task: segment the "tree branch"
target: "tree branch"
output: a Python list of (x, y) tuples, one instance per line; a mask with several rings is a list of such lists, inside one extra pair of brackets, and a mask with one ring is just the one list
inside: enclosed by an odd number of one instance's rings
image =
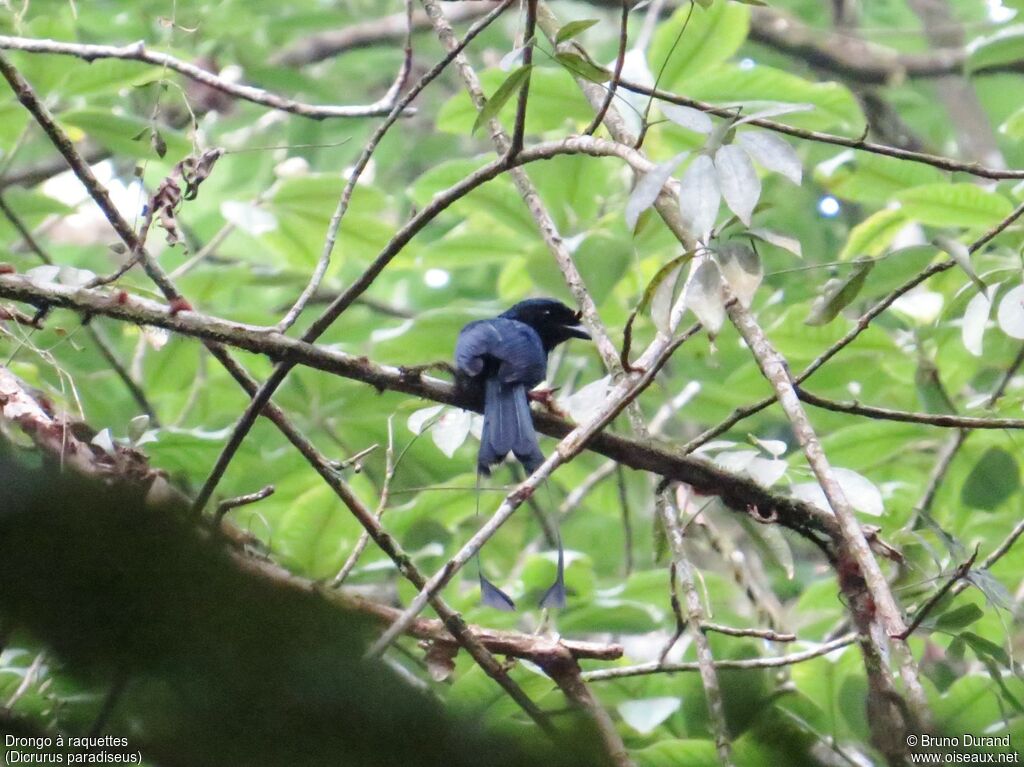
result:
[[(0, 297), (35, 305), (65, 308), (87, 315), (100, 315), (131, 323), (156, 326), (186, 336), (227, 345), (279, 360), (286, 360), (371, 385), (381, 391), (396, 391), (479, 412), (481, 404), (459, 396), (451, 384), (397, 367), (383, 365), (330, 348), (319, 347), (266, 330), (187, 310), (172, 315), (164, 304), (130, 295), (123, 299), (104, 291), (79, 289), (59, 284), (39, 285), (20, 275), (0, 275)], [(726, 505), (744, 515), (751, 504), (778, 517), (778, 523), (794, 530), (828, 551), (837, 530), (833, 516), (811, 505), (766, 490), (748, 478), (727, 472), (700, 458), (683, 456), (652, 441), (635, 440), (604, 432), (594, 437), (587, 447), (623, 465), (691, 485), (698, 493), (719, 496)], [(572, 424), (547, 412), (534, 411), (534, 421), (541, 432), (561, 439), (572, 430)]]
[[(401, 40), (406, 33), (406, 18), (403, 12), (375, 19), (355, 23), (348, 26), (311, 35), (294, 41), (270, 58), (271, 65), (301, 67), (319, 62), (359, 48)], [(498, 4), (489, 0), (475, 0), (471, 2), (453, 3), (448, 15), (452, 22), (472, 20), (491, 12)], [(430, 20), (424, 12), (416, 11), (413, 16), (412, 25), (414, 30), (418, 31), (431, 28)]]
[[(867, 141), (862, 138), (850, 138), (829, 133), (798, 128), (779, 122), (762, 118), (756, 118), (745, 123), (810, 141), (846, 147), (903, 160), (929, 165), (946, 171), (961, 172), (988, 179), (1024, 179), (1024, 170), (999, 169), (974, 162), (964, 162), (945, 157)], [(736, 114), (736, 107), (722, 107), (693, 99), (661, 89), (656, 89), (626, 80), (620, 80), (621, 88), (671, 103), (687, 106), (721, 117), (732, 119)]]
[[(716, 670), (745, 670), (775, 668), (796, 664), (821, 656), (850, 645), (856, 641), (858, 635), (850, 633), (808, 650), (777, 657), (743, 659), (735, 660), (716, 660), (713, 665)], [(584, 673), (583, 678), (587, 681), (605, 681), (659, 673), (700, 672), (700, 665), (695, 662), (673, 663), (654, 662), (599, 670)]]
[(855, 402), (841, 402), (814, 395), (801, 388), (797, 388), (796, 392), (801, 400), (809, 404), (822, 409), (866, 417), (874, 419), (969, 430), (980, 429), (1024, 429), (1024, 419), (975, 417), (946, 414), (919, 413), (865, 405)]
[(255, 87), (230, 82), (203, 68), (164, 53), (149, 50), (142, 41), (125, 46), (92, 45), (0, 35), (0, 50), (11, 50), (32, 53), (61, 55), (79, 58), (89, 63), (98, 59), (117, 59), (140, 62), (175, 71), (182, 75), (228, 95), (277, 110), (317, 120), (336, 118), (356, 118), (386, 115), (392, 110), (394, 99), (390, 95), (372, 104), (344, 106), (307, 104)]

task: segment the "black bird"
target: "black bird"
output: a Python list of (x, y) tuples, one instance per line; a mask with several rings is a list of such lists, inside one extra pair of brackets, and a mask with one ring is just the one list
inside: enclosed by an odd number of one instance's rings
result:
[[(484, 418), (477, 468), (478, 475), (489, 476), (493, 465), (501, 463), (510, 452), (531, 474), (544, 460), (532, 422), (528, 392), (545, 378), (548, 354), (555, 346), (571, 338), (589, 339), (590, 335), (580, 326), (580, 314), (554, 299), (536, 298), (520, 302), (496, 318), (471, 322), (460, 331), (456, 347), (456, 383), (460, 390), (483, 398)], [(562, 547), (559, 539), (557, 578), (540, 602), (542, 607), (562, 607), (565, 602)], [(479, 577), (483, 602), (500, 609), (515, 609), (512, 600), (484, 577), (481, 568)]]

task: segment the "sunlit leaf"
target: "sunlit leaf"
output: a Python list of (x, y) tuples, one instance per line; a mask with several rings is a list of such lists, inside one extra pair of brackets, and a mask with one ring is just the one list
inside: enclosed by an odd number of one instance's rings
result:
[(470, 432), (471, 422), (471, 412), (456, 408), (447, 408), (431, 428), (431, 436), (434, 443), (448, 458), (452, 458), (455, 452), (465, 441)]
[(681, 216), (688, 227), (698, 238), (704, 239), (713, 229), (720, 204), (721, 194), (715, 166), (710, 157), (702, 154), (697, 156), (685, 171), (680, 181), (679, 202)]
[(713, 128), (713, 122), (707, 114), (694, 108), (661, 101), (658, 106), (666, 118), (683, 128), (702, 134), (709, 134)]
[(659, 164), (649, 172), (640, 177), (631, 193), (626, 205), (625, 212), (627, 227), (631, 230), (635, 229), (637, 221), (642, 213), (653, 205), (665, 184), (681, 163), (689, 155), (686, 151), (669, 160)]
[(1012, 63), (1019, 63), (1024, 57), (1024, 25), (1018, 24), (1002, 28), (990, 35), (977, 38), (968, 44), (966, 67), (968, 71), (973, 72), (984, 69)]
[(802, 164), (796, 152), (788, 142), (776, 134), (766, 131), (744, 131), (737, 134), (737, 141), (749, 154), (755, 161), (765, 168), (779, 173), (798, 185), (802, 182)]
[(642, 735), (651, 733), (681, 707), (682, 700), (677, 697), (660, 697), (626, 701), (618, 705), (618, 710), (624, 721), (631, 727)]
[(714, 164), (718, 177), (721, 193), (730, 209), (738, 216), (743, 223), (749, 226), (752, 214), (761, 194), (761, 183), (748, 154), (741, 147), (734, 145), (724, 145), (715, 154)]
[(969, 248), (963, 243), (947, 236), (938, 236), (933, 239), (934, 244), (948, 254), (967, 275), (982, 292), (986, 291), (986, 285), (978, 276), (971, 262)]
[(898, 233), (907, 225), (908, 219), (902, 210), (887, 208), (874, 213), (863, 220), (851, 229), (847, 240), (839, 254), (839, 260), (847, 260), (861, 256), (877, 257), (884, 253)]
[(276, 230), (278, 226), (278, 221), (274, 214), (267, 210), (248, 202), (228, 200), (221, 203), (220, 210), (224, 219), (232, 224), (242, 231), (254, 237)]
[(602, 83), (608, 81), (611, 77), (611, 72), (577, 53), (561, 52), (556, 54), (555, 59), (575, 77), (581, 77), (595, 83)]
[(787, 236), (774, 231), (763, 228), (752, 228), (747, 230), (747, 234), (752, 236), (765, 242), (785, 250), (802, 259), (802, 247), (800, 241), (796, 238)]
[(1024, 284), (1010, 290), (1001, 300), (998, 308), (997, 319), (1000, 328), (1009, 336), (1016, 339), (1024, 339)]
[(916, 187), (897, 194), (895, 198), (901, 205), (905, 216), (926, 225), (942, 227), (958, 226), (969, 227), (989, 227), (1008, 216), (1012, 208), (1010, 202), (1003, 196), (970, 183), (941, 183)]
[(441, 412), (444, 407), (443, 405), (438, 405), (417, 410), (411, 414), (407, 420), (407, 428), (414, 434), (419, 435), (427, 424)]
[(581, 424), (591, 421), (605, 404), (611, 384), (611, 379), (608, 375), (585, 385), (569, 396), (560, 399), (559, 403), (561, 407), (567, 411), (574, 421)]
[(998, 287), (996, 284), (984, 292), (977, 293), (968, 303), (962, 320), (961, 329), (962, 340), (966, 349), (973, 355), (977, 357), (982, 356), (984, 334), (991, 311), (992, 300)]

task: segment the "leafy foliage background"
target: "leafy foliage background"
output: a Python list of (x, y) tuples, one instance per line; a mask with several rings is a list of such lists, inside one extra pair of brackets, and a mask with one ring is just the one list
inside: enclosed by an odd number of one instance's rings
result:
[[(275, 323), (306, 284), (345, 178), (377, 119), (315, 121), (269, 111), (133, 62), (13, 53), (9, 55), (79, 145), (101, 155), (121, 208), (137, 217), (145, 195), (196, 147), (225, 146), (229, 152), (178, 218), (190, 247), (164, 247), (159, 261), (173, 272), (229, 223), (235, 225), (211, 255), (177, 280), (192, 304), (210, 314), (259, 325)], [(760, 242), (764, 276), (752, 309), (795, 372), (846, 333), (861, 310), (943, 254), (927, 241), (939, 233), (968, 243), (1009, 214), (1022, 195), (1014, 181), (980, 184), (968, 175), (814, 142), (787, 139), (803, 161), (803, 184), (766, 172), (754, 223), (800, 240), (803, 257)], [(312, 34), (401, 11), (395, 4), (376, 2), (65, 2), (36, 0), (0, 7), (0, 33), (118, 45), (138, 41), (310, 103), (371, 103), (388, 88), (403, 56), (397, 41), (360, 48), (302, 68), (275, 63), (275, 56)], [(396, 366), (449, 360), (459, 327), (535, 292), (571, 299), (512, 182), (501, 176), (456, 203), (413, 241), (321, 341)], [(907, 560), (891, 573), (903, 605), (918, 604), (977, 546), (990, 553), (1020, 521), (1020, 452), (1014, 431), (978, 430), (959, 449), (930, 506), (937, 528), (913, 523), (947, 430), (813, 409), (812, 418), (831, 463), (868, 479), (865, 496), (880, 493), (885, 513), (866, 518)], [(991, 412), (980, 407), (1020, 350), (1020, 342), (991, 322), (977, 356), (962, 341), (964, 313), (977, 288), (960, 268), (930, 278), (925, 291), (884, 314), (807, 384), (816, 395), (906, 410), (1018, 417), (1024, 400), (1022, 380), (1015, 376)], [(446, 456), (426, 433), (416, 438), (405, 422), (428, 403), (298, 367), (274, 399), (325, 452), (340, 459), (387, 441), (389, 417), (401, 457), (383, 523), (426, 572), (438, 569), (477, 527), (471, 437)], [(621, 639), (630, 661), (655, 659), (675, 627), (648, 476), (624, 470), (603, 481), (563, 520), (572, 602), (552, 623), (563, 635)], [(779, 101), (814, 105), (776, 119), (796, 126), (855, 137), (863, 131), (862, 84), (749, 38), (751, 6), (719, 0), (691, 12), (687, 4), (660, 20), (645, 56), (664, 89), (716, 103)], [(1023, 554), (1012, 548), (982, 581), (944, 605), (913, 638), (940, 733), (1003, 733), (1024, 744), (1023, 687), (1015, 660)], [(358, 276), (412, 212), (493, 156), (468, 98), (450, 71), (382, 141), (346, 215), (323, 292), (332, 295)], [(623, 220), (631, 179), (618, 159), (572, 156), (527, 166), (616, 342), (654, 274), (680, 251), (669, 230), (647, 213), (633, 234)], [(867, 685), (857, 649), (852, 647), (784, 669), (720, 672), (737, 764), (811, 763), (814, 742), (872, 752), (863, 702)], [(161, 422), (144, 451), (183, 489), (201, 485), (247, 400), (197, 343), (97, 318), (95, 324), (135, 375)], [(289, 570), (314, 579), (333, 578), (359, 538), (360, 526), (270, 424), (261, 421), (236, 456), (218, 492), (228, 498), (273, 482), (276, 494), (231, 516)], [(33, 333), (7, 322), (0, 345), (9, 368), (65, 409), (123, 439), (140, 407), (79, 329), (80, 317), (58, 311)], [(832, 571), (807, 542), (742, 518), (712, 502), (704, 512), (780, 602), (780, 622), (804, 642), (822, 642), (847, 618)], [(655, 675), (593, 683), (639, 765), (716, 763), (699, 675)], [(695, 383), (658, 438), (676, 446), (772, 390), (728, 323), (712, 343), (705, 334), (685, 343), (639, 403), (648, 416)], [(60, 263), (105, 274), (120, 262), (109, 227), (91, 204), (53, 197), (57, 183), (7, 185), (0, 176), (3, 198)], [(535, 514), (518, 513), (486, 548), (488, 569), (527, 605), (551, 579), (555, 566)], [(535, 56), (526, 129), (531, 140), (578, 132), (594, 115), (570, 75), (541, 43)], [(48, 657), (12, 710), (56, 728), (86, 720), (102, 698), (102, 685), (72, 686), (58, 659)], [(734, 426), (714, 455), (738, 471), (769, 454), (748, 437), (786, 443), (778, 491), (812, 480), (781, 411), (774, 406)], [(697, 522), (687, 542), (713, 620), (736, 626), (761, 626), (764, 606), (750, 601)], [(1024, 83), (1017, 72), (996, 69), (970, 77), (1007, 167), (1024, 163)], [(930, 151), (956, 154), (956, 127), (936, 103), (934, 79), (895, 79), (875, 90)], [(450, 680), (429, 685), (448, 707), (525, 738), (535, 737), (496, 687), (462, 654)], [(949, 4), (970, 39), (976, 68), (1021, 61), (1024, 39), (1014, 21), (993, 22), (991, 3), (964, 0)], [(5, 177), (53, 161), (55, 152), (10, 93), (0, 90), (0, 169)], [(918, 19), (902, 0), (876, 0), (861, 7), (858, 34), (904, 53), (927, 51)], [(1021, 228), (1014, 225), (971, 261), (999, 298), (1021, 283)], [(490, 94), (509, 76), (498, 63), (512, 48), (522, 17), (512, 10), (472, 45), (470, 54)], [(618, 45), (614, 6), (557, 2), (560, 20), (601, 18), (579, 36), (598, 62), (612, 62)], [(828, 279), (849, 277), (861, 255), (880, 259), (833, 321), (810, 327), (804, 323)], [(567, 396), (605, 374), (594, 349), (576, 342), (554, 361), (549, 380)], [(348, 582), (406, 602), (414, 592), (371, 545)], [(533, 628), (538, 614), (508, 615), (480, 607), (469, 579), (444, 593), (469, 622), (500, 628)], [(644, 148), (655, 163), (699, 148), (706, 137), (663, 120), (651, 126)], [(0, 704), (14, 694), (41, 647), (17, 632), (0, 657)], [(586, 453), (557, 472), (537, 501), (550, 512), (605, 461)], [(385, 471), (382, 447), (347, 476), (367, 506), (375, 507)], [(709, 634), (716, 659), (751, 658), (783, 651), (759, 640)], [(521, 664), (510, 673), (548, 710), (567, 705), (548, 679)], [(38, 265), (9, 221), (0, 217), (0, 249), (20, 273)], [(826, 3), (773, 2), (815, 30), (833, 24)], [(416, 74), (442, 55), (430, 30), (414, 35)], [(645, 314), (634, 325), (635, 349), (655, 335), (654, 321)], [(261, 381), (271, 372), (269, 360), (245, 354), (243, 363)], [(119, 284), (142, 296), (153, 290), (136, 270)], [(952, 403), (935, 404), (938, 380)], [(429, 679), (415, 659), (402, 659), (415, 673)], [(485, 514), (502, 495), (484, 493)], [(685, 640), (672, 657), (693, 658)], [(510, 125), (515, 99), (500, 113)]]

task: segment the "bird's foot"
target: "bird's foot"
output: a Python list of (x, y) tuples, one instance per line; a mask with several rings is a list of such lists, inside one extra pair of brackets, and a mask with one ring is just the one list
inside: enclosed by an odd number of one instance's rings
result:
[(528, 399), (538, 403), (546, 410), (550, 413), (559, 417), (565, 418), (567, 415), (557, 404), (554, 396), (559, 389), (557, 386), (553, 388), (535, 389), (528, 392)]

